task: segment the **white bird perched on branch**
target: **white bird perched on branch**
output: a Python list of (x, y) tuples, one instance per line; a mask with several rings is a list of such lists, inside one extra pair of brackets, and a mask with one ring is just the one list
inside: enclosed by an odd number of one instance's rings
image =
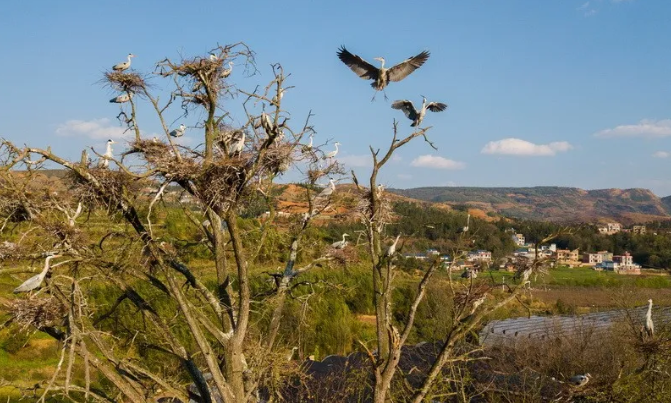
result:
[(44, 267), (42, 271), (38, 274), (30, 278), (23, 283), (21, 285), (14, 289), (13, 293), (28, 292), (34, 290), (40, 287), (49, 270), (51, 267), (51, 260), (58, 257), (61, 257), (62, 255), (55, 254), (46, 257)]
[(331, 246), (332, 248), (337, 249), (343, 249), (345, 248), (347, 244), (346, 237), (350, 235), (346, 233), (345, 232), (342, 236), (342, 240), (340, 241), (334, 242)]
[(209, 55), (209, 60), (212, 62), (216, 62), (218, 60), (218, 56), (216, 55), (212, 52), (210, 52)]
[(279, 91), (279, 101), (278, 100), (278, 96), (276, 95), (272, 97), (271, 103), (277, 106), (278, 106), (278, 102), (281, 101), (283, 97), (285, 90), (286, 89), (282, 88)]
[(169, 135), (173, 137), (182, 137), (186, 129), (186, 127), (184, 124), (180, 124), (180, 126), (176, 129), (170, 132)]
[(422, 96), (423, 100), (421, 108), (417, 110), (412, 102), (408, 100), (398, 100), (393, 102), (391, 106), (393, 109), (402, 110), (408, 119), (413, 121), (410, 127), (416, 127), (420, 125), (424, 118), (427, 110), (434, 112), (439, 112), (443, 111), (448, 107), (447, 104), (438, 102), (426, 102), (426, 97)]
[(131, 58), (136, 56), (134, 54), (130, 53), (129, 53), (127, 57), (127, 61), (115, 65), (113, 68), (114, 71), (124, 71), (131, 67)]
[(133, 93), (125, 93), (111, 99), (109, 102), (112, 103), (123, 103), (128, 102), (132, 99), (133, 95)]
[(232, 72), (234, 63), (231, 60), (229, 63), (228, 61), (229, 68), (222, 70), (221, 77), (222, 78), (227, 78)]
[(338, 147), (341, 144), (338, 142), (334, 142), (335, 150), (325, 154), (324, 157), (325, 159), (329, 159), (333, 158), (337, 155), (339, 150)]
[(464, 233), (469, 231), (470, 216), (470, 212), (467, 216), (467, 221), (466, 226), (463, 227), (458, 230), (457, 233)]
[(648, 299), (648, 309), (645, 316), (645, 323), (644, 325), (647, 336), (651, 338), (654, 336), (654, 324), (652, 318), (652, 309), (653, 303), (652, 299)]
[(112, 145), (113, 144), (117, 143), (111, 139), (110, 138), (107, 142), (106, 151), (98, 162), (98, 168), (108, 168), (109, 164), (109, 158), (110, 160), (113, 156)]
[(308, 144), (303, 146), (301, 150), (302, 153), (306, 153), (311, 151), (313, 147), (313, 133), (310, 133), (309, 138), (309, 142)]
[(588, 373), (583, 374), (585, 375), (578, 375), (572, 376), (569, 380), (570, 383), (576, 386), (583, 386), (588, 383), (591, 377), (592, 376)]
[(357, 55), (353, 54), (346, 50), (342, 45), (337, 54), (340, 60), (345, 64), (356, 74), (363, 79), (372, 80), (371, 86), (377, 91), (383, 90), (387, 86), (389, 82), (399, 82), (424, 64), (431, 54), (427, 51), (424, 51), (401, 62), (388, 69), (384, 67), (385, 63), (385, 59), (381, 57), (373, 58), (381, 63), (380, 68), (376, 68)]
[(329, 179), (329, 185), (324, 189), (317, 195), (316, 199), (321, 199), (329, 197), (336, 190), (335, 183), (333, 179)]
[(395, 240), (392, 245), (388, 248), (385, 254), (386, 257), (390, 257), (394, 255), (396, 251), (397, 244), (401, 235), (402, 234), (398, 234)]
[(238, 130), (233, 133), (229, 145), (229, 150), (228, 148), (229, 157), (240, 154), (244, 148), (246, 136), (244, 130)]

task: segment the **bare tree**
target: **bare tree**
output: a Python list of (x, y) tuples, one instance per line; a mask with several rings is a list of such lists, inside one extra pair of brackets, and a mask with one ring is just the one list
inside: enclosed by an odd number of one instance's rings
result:
[[(357, 186), (362, 195), (362, 201), (359, 208), (366, 229), (372, 273), (377, 335), (377, 350), (373, 353), (365, 346), (374, 370), (375, 381), (374, 390), (374, 402), (381, 403), (386, 402), (392, 392), (392, 382), (397, 373), (402, 350), (413, 328), (417, 310), (425, 296), (427, 286), (441, 263), (438, 257), (430, 264), (417, 284), (417, 291), (403, 322), (397, 325), (393, 321), (393, 305), (392, 296), (395, 274), (394, 256), (384, 253), (383, 242), (386, 226), (392, 222), (390, 202), (377, 183), (378, 174), (397, 149), (420, 137), (435, 149), (427, 135), (431, 128), (418, 129), (405, 137), (399, 138), (397, 121), (393, 123), (393, 137), (385, 154), (371, 147), (373, 166), (368, 188)], [(484, 305), (485, 297), (492, 294), (492, 287), (472, 279), (466, 284), (455, 284), (451, 275), (453, 265), (464, 256), (471, 244), (468, 231), (461, 233), (461, 237), (452, 255), (453, 259), (448, 271), (449, 292), (454, 300), (450, 325), (441, 343), (440, 352), (418, 387), (413, 392), (412, 401), (419, 403), (427, 397), (447, 364), (472, 360), (475, 350), (469, 349), (465, 351), (457, 349), (459, 343), (463, 342), (466, 336), (475, 329), (484, 317), (495, 310), (514, 301), (523, 287), (508, 287), (507, 292), (497, 295), (494, 303)], [(531, 265), (538, 271), (545, 267), (545, 260), (535, 260)], [(546, 238), (541, 242), (547, 242), (560, 234), (555, 234)]]
[[(313, 131), (308, 118), (294, 128), (281, 103), (287, 77), (280, 65), (272, 65), (273, 80), (267, 86), (248, 91), (239, 90), (228, 80), (255, 75), (254, 54), (244, 43), (212, 48), (212, 56), (159, 61), (154, 72), (145, 75), (132, 70), (106, 72), (102, 82), (118, 93), (128, 95), (128, 102), (120, 104), (119, 121), (135, 136), (119, 159), (95, 154), (109, 160), (109, 169), (92, 166), (85, 150), (80, 161), (70, 161), (53, 153), (49, 148), (22, 147), (3, 139), (0, 148), (0, 179), (5, 190), (0, 193), (1, 231), (19, 238), (13, 252), (2, 254), (3, 261), (17, 265), (53, 250), (63, 256), (52, 268), (40, 291), (13, 301), (8, 308), (15, 323), (46, 333), (61, 343), (62, 351), (55, 375), (43, 388), (42, 401), (51, 394), (61, 394), (83, 400), (149, 402), (168, 397), (188, 401), (186, 382), (200, 401), (246, 402), (259, 400), (259, 386), (270, 371), (286, 301), (292, 288), (306, 285), (296, 279), (330, 256), (302, 262), (297, 258), (303, 235), (313, 219), (330, 206), (330, 198), (315, 201), (314, 186), (324, 175), (337, 175), (341, 169), (336, 163), (323, 165), (318, 146), (305, 150), (300, 141)], [(275, 286), (262, 300), (253, 301), (250, 289), (250, 265), (265, 241), (265, 234), (275, 217), (272, 213), (255, 242), (248, 241), (247, 230), (240, 227), (239, 216), (253, 198), (264, 197), (272, 206), (273, 180), (297, 163), (307, 166), (306, 214), (294, 218), (283, 272), (274, 274)], [(186, 246), (155, 223), (158, 208), (172, 204), (197, 235), (189, 243), (206, 247), (211, 257), (205, 267), (192, 267), (182, 257)], [(190, 148), (173, 139), (167, 118), (175, 110), (204, 117), (195, 127), (186, 129), (188, 134), (202, 132), (203, 144)], [(47, 183), (37, 187), (36, 177), (46, 161), (67, 171), (68, 194), (55, 196)], [(144, 138), (137, 103), (149, 103), (163, 130), (164, 140)], [(268, 324), (251, 332), (252, 303), (271, 306)], [(154, 94), (155, 81), (165, 82), (171, 94), (166, 101)], [(226, 104), (240, 98), (244, 117), (234, 118)], [(95, 297), (103, 290), (116, 293), (116, 301), (110, 305)], [(105, 389), (92, 387), (92, 372), (107, 380)], [(33, 272), (27, 268), (0, 269), (4, 273)], [(83, 367), (83, 379), (76, 379), (75, 364)], [(149, 197), (141, 192), (148, 187), (155, 189)], [(231, 74), (233, 61), (238, 68)]]

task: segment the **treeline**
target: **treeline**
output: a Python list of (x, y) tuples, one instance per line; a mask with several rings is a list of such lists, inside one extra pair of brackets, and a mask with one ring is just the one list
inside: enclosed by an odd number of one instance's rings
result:
[[(579, 249), (580, 253), (607, 250), (615, 254), (632, 253), (635, 262), (645, 267), (667, 269), (671, 267), (671, 222), (654, 222), (646, 225), (647, 233), (642, 235), (625, 232), (609, 235), (600, 234), (596, 226), (591, 224), (569, 225), (540, 221), (500, 219), (491, 223), (471, 216), (467, 235), (458, 232), (467, 224), (467, 209), (448, 210), (407, 202), (397, 202), (393, 208), (398, 220), (388, 227), (389, 243), (398, 233), (403, 234), (405, 242), (402, 252), (407, 253), (425, 252), (428, 248), (435, 248), (445, 255), (460, 247), (472, 250), (481, 249), (491, 251), (494, 259), (511, 254), (518, 248), (512, 240), (512, 227), (516, 232), (524, 234), (528, 243), (536, 243), (552, 233), (567, 230), (571, 233), (561, 235), (553, 241), (559, 249)], [(333, 223), (326, 230), (328, 240), (338, 240), (342, 233), (347, 232), (356, 240), (357, 231), (363, 231), (363, 226), (355, 222), (348, 223)]]

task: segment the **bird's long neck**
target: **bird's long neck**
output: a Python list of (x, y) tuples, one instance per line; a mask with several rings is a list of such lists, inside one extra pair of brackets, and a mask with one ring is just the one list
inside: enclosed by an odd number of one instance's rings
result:
[(380, 70), (384, 69), (385, 67), (385, 59), (381, 59), (380, 61), (381, 63)]
[(54, 256), (48, 256), (45, 260), (45, 264), (43, 269), (41, 273), (41, 275), (45, 275), (52, 265), (50, 263)]
[(312, 147), (313, 143), (313, 137), (311, 134), (309, 137), (309, 142), (308, 146), (311, 147)]
[(396, 238), (393, 245), (396, 246), (399, 240), (401, 235), (399, 233)]
[(112, 149), (112, 145), (109, 143), (108, 143), (106, 149), (106, 151), (105, 155), (109, 157), (111, 157), (113, 154)]
[(336, 142), (335, 147), (335, 152), (337, 153), (339, 149), (338, 150), (338, 145)]
[(648, 307), (648, 309), (646, 315), (647, 318), (651, 318), (651, 312), (653, 304), (652, 301), (650, 301)]
[(470, 219), (470, 213), (467, 217), (467, 227), (469, 225)]
[(131, 57), (129, 54), (127, 57), (127, 62), (130, 66), (131, 62)]

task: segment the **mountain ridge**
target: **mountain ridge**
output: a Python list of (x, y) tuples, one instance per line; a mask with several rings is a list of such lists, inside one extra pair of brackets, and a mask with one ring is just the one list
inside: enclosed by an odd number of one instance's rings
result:
[(648, 189), (638, 188), (623, 189), (613, 188), (587, 190), (575, 187), (547, 186), (536, 186), (534, 187), (422, 187), (406, 189), (389, 188), (388, 191), (403, 196), (436, 203), (444, 203), (450, 205), (467, 205), (479, 208), (492, 213), (513, 218), (565, 222), (600, 222), (612, 220), (627, 224), (658, 220), (671, 220), (671, 196), (660, 198)]

